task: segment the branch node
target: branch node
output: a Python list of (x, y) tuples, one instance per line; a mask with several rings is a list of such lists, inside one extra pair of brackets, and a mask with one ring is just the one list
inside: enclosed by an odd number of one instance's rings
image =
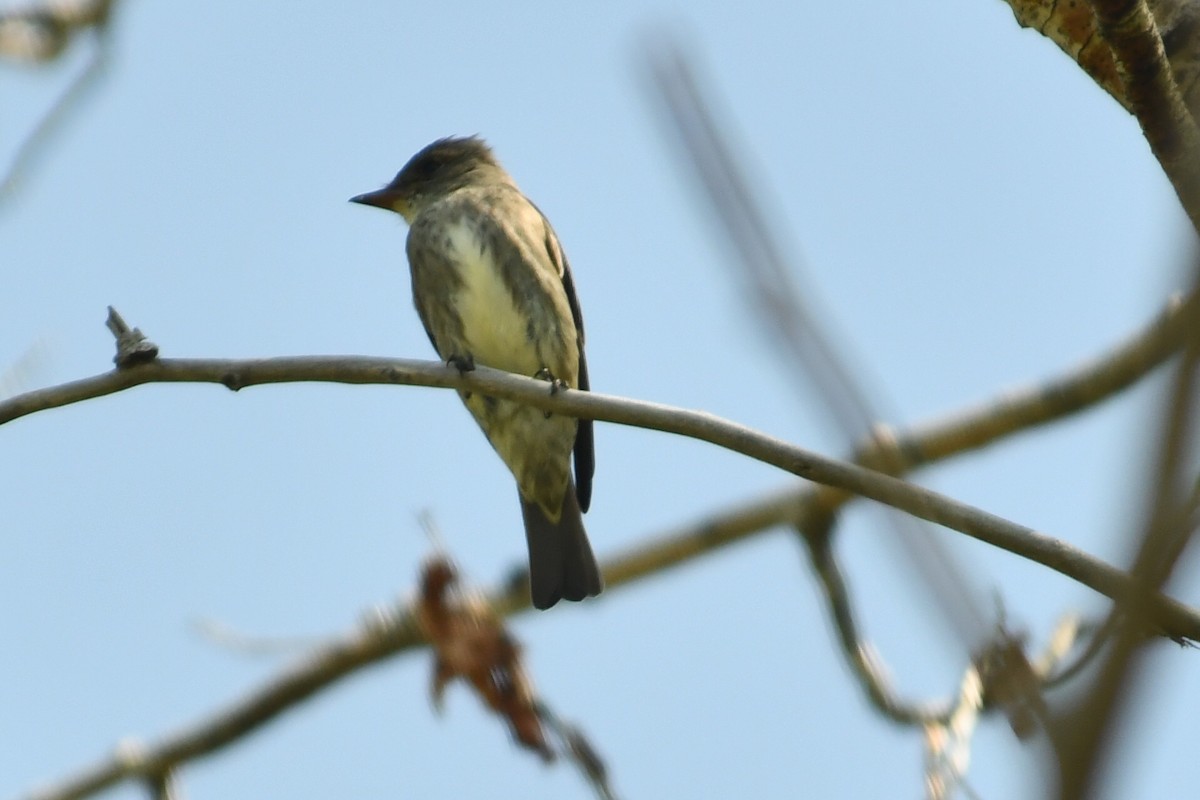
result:
[(141, 773), (147, 764), (147, 756), (145, 748), (139, 740), (131, 738), (119, 740), (116, 746), (113, 759), (122, 766), (124, 773)]
[(130, 329), (124, 319), (112, 306), (108, 306), (107, 326), (116, 339), (117, 353), (113, 360), (120, 370), (155, 360), (159, 351), (157, 345), (146, 338), (138, 328)]

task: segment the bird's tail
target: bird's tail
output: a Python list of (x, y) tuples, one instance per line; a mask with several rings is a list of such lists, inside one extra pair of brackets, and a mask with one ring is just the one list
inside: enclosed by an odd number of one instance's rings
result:
[(599, 594), (603, 587), (603, 582), (585, 531), (574, 485), (570, 483), (565, 494), (561, 515), (558, 524), (550, 521), (537, 503), (520, 498), (528, 546), (532, 603), (537, 609), (547, 609), (563, 598), (574, 602)]

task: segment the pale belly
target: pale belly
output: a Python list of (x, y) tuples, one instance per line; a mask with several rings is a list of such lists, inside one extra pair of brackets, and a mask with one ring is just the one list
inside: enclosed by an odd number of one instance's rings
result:
[[(531, 377), (549, 365), (538, 352), (554, 352), (550, 342), (531, 341), (526, 308), (520, 308), (503, 279), (490, 250), (482, 249), (473, 229), (464, 225), (447, 231), (461, 283), (452, 301), (459, 315), (467, 351), (474, 357), (475, 363)], [(569, 479), (569, 460), (578, 425), (573, 418), (547, 414), (521, 403), (473, 394), (463, 398), (495, 449), (513, 473), (524, 497), (539, 503), (549, 518), (557, 521)], [(576, 377), (571, 370), (563, 376), (572, 385)]]
[(467, 347), (477, 363), (531, 377), (544, 366), (540, 361), (536, 344), (530, 341), (526, 315), (520, 310), (494, 262), (491, 251), (481, 249), (475, 233), (466, 226), (457, 226), (449, 232), (450, 241), (455, 250), (461, 285), (453, 302), (459, 314)]

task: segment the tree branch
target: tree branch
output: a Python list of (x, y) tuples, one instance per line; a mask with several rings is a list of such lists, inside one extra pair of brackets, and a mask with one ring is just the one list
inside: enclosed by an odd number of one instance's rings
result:
[[(711, 414), (590, 392), (565, 391), (550, 395), (545, 382), (481, 367), (465, 375), (440, 363), (363, 357), (291, 357), (249, 361), (185, 359), (160, 360), (14, 397), (0, 405), (0, 423), (47, 408), (57, 407), (148, 383), (169, 382), (212, 382), (236, 389), (259, 384), (289, 381), (323, 381), (417, 385), (457, 388), (524, 402), (539, 409), (668, 432), (702, 440), (775, 466), (796, 475), (881, 502), (1018, 554), (1068, 575), (1112, 598), (1125, 591), (1126, 579), (1121, 572), (1064, 542), (931, 491), (862, 467), (812, 452)], [(1191, 626), (1183, 607), (1163, 599), (1157, 609), (1161, 621), (1171, 630), (1191, 638), (1200, 638), (1200, 627)]]
[(1115, 57), (1125, 94), (1151, 148), (1176, 192), (1195, 229), (1200, 232), (1200, 139), (1200, 132), (1181, 96), (1172, 73), (1154, 17), (1143, 0), (1091, 0), (1100, 31)]
[[(114, 755), (57, 783), (27, 795), (25, 800), (78, 800), (129, 779), (152, 779), (185, 762), (200, 759), (254, 731), (301, 702), (364, 667), (425, 644), (410, 607), (406, 606), (393, 610), (381, 610), (350, 633), (318, 648), (252, 692), (176, 733), (146, 747), (126, 741)], [(602, 564), (608, 592), (739, 540), (772, 525), (802, 523), (812, 510), (813, 491), (778, 493), (655, 538), (651, 544), (639, 546)], [(527, 581), (518, 578), (487, 598), (500, 616), (506, 617), (530, 609)], [(900, 722), (922, 724), (939, 720), (949, 709), (932, 705), (927, 708), (902, 708)], [(1192, 628), (1200, 634), (1200, 611), (1182, 609)], [(1170, 602), (1158, 595), (1155, 603)]]
[[(895, 445), (910, 468), (916, 467), (977, 449), (1014, 433), (1061, 419), (1099, 402), (1130, 386), (1164, 361), (1177, 350), (1187, 330), (1187, 321), (1195, 319), (1200, 308), (1200, 298), (1193, 294), (1185, 300), (1176, 295), (1170, 298), (1164, 310), (1143, 330), (1103, 354), (1060, 375), (1033, 386), (1009, 390), (1000, 396), (928, 423), (918, 423), (905, 432), (895, 433)], [(874, 458), (862, 463), (874, 464)]]
[(1200, 321), (1193, 320), (1186, 345), (1175, 369), (1173, 384), (1158, 420), (1157, 452), (1148, 478), (1149, 509), (1131, 570), (1128, 594), (1118, 599), (1112, 614), (1113, 645), (1094, 682), (1082, 701), (1056, 721), (1060, 776), (1060, 798), (1094, 797), (1104, 772), (1119, 744), (1137, 683), (1146, 684), (1150, 672), (1142, 646), (1150, 623), (1146, 598), (1162, 590), (1192, 534), (1193, 492), (1191, 486), (1198, 428), (1197, 399), (1200, 394)]
[[(573, 392), (549, 395), (544, 383), (485, 369), (465, 377), (437, 363), (382, 359), (299, 358), (258, 361), (158, 361), (28, 393), (0, 402), (0, 423), (151, 382), (206, 380), (236, 389), (260, 383), (319, 380), (349, 383), (400, 383), (486, 390), (564, 412), (583, 409), (601, 419), (623, 421), (645, 407), (659, 412), (665, 407)], [(412, 616), (405, 610), (362, 624), (359, 629), (318, 649), (245, 697), (149, 747), (122, 746), (115, 755), (29, 797), (33, 800), (64, 800), (84, 797), (122, 781), (164, 775), (175, 765), (210, 754), (274, 719), (278, 715), (360, 668), (423, 644)], [(1018, 430), (1059, 419), (1125, 388), (1164, 360), (1178, 341), (1186, 310), (1197, 305), (1194, 298), (1186, 302), (1175, 301), (1142, 332), (1090, 364), (1042, 385), (895, 435), (911, 466), (934, 461), (997, 439)], [(610, 589), (660, 572), (777, 525), (804, 527), (851, 497), (844, 492), (806, 486), (775, 493), (656, 537), (652, 542), (606, 560), (603, 571)], [(854, 627), (844, 586), (819, 570), (839, 630), (839, 641), (867, 687), (874, 686), (871, 674), (861, 675), (861, 641)], [(882, 684), (868, 694), (890, 715), (899, 722), (920, 723), (945, 715), (946, 706), (912, 707), (901, 705)], [(1036, 545), (1079, 561), (1079, 568), (1120, 589), (1129, 579), (1101, 561), (1034, 534)], [(1153, 601), (1171, 630), (1200, 639), (1200, 613), (1160, 596)], [(519, 578), (489, 598), (500, 614), (507, 616), (529, 608), (526, 582)], [(881, 461), (875, 450), (883, 445), (881, 437), (874, 437), (857, 452), (864, 464)], [(699, 425), (717, 420), (707, 415), (678, 411)]]
[[(466, 374), (436, 362), (364, 357), (286, 357), (257, 360), (161, 359), (9, 398), (0, 404), (0, 424), (40, 411), (110, 394), (144, 384), (166, 382), (215, 382), (235, 390), (259, 384), (302, 381), (396, 384), (464, 389), (528, 403), (544, 410), (674, 433), (705, 441), (773, 465), (798, 476), (883, 503), (960, 532), (1061, 572), (1109, 597), (1118, 598), (1129, 588), (1127, 575), (1071, 545), (953, 499), (866, 468), (821, 455), (707, 413), (588, 392), (569, 391), (550, 394), (545, 382), (481, 367)], [(1170, 635), (1200, 640), (1200, 619), (1191, 609), (1160, 595), (1152, 604), (1156, 620)], [(1154, 356), (1166, 357), (1163, 338), (1195, 303), (1194, 299), (1171, 310), (1131, 345), (1152, 341)], [(1124, 357), (1141, 347), (1126, 345), (1113, 355)], [(1094, 368), (1075, 378), (1091, 378), (1108, 370)], [(1043, 397), (1030, 413), (1046, 415)], [(1069, 396), (1064, 408), (1078, 403), (1078, 396)], [(1147, 372), (1153, 364), (1143, 362), (1142, 369)], [(1108, 379), (1110, 388), (1122, 384)], [(840, 502), (835, 496), (825, 502)]]

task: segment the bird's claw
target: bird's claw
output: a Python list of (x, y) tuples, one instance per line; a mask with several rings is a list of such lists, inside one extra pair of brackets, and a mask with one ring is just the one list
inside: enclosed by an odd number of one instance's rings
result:
[[(557, 378), (551, 370), (547, 367), (543, 367), (535, 373), (533, 377), (549, 382), (551, 396), (555, 395), (560, 391), (570, 388), (565, 381)], [(548, 420), (552, 416), (552, 412), (548, 411), (543, 413)]]
[(462, 374), (474, 371), (475, 367), (474, 357), (470, 354), (464, 355), (455, 354), (450, 356), (446, 361), (448, 365), (453, 366)]
[(550, 391), (551, 395), (557, 394), (561, 390), (569, 388), (567, 383), (557, 378), (551, 370), (547, 367), (543, 367), (535, 373), (533, 377), (538, 379), (547, 381), (550, 385)]

